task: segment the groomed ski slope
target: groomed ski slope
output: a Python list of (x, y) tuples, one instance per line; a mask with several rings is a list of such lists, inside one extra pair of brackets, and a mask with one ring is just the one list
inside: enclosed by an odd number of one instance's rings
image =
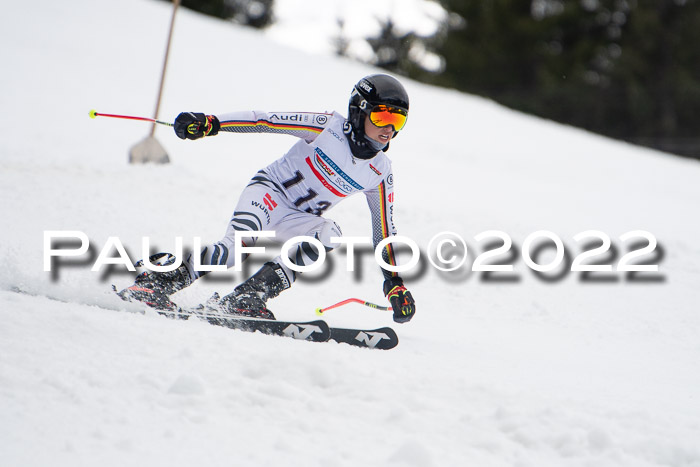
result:
[[(112, 295), (109, 286), (129, 284), (130, 274), (89, 271), (109, 237), (118, 236), (134, 260), (141, 258), (141, 237), (148, 236), (156, 249), (172, 251), (177, 235), (190, 247), (195, 236), (211, 242), (222, 236), (238, 194), (257, 170), (281, 155), (295, 140), (288, 136), (223, 134), (200, 142), (180, 141), (165, 127), (155, 133), (173, 160), (168, 166), (130, 166), (127, 150), (149, 133), (148, 123), (88, 118), (88, 110), (149, 116), (153, 111), (171, 5), (149, 0), (75, 0), (69, 4), (44, 0), (11, 3), (0, 16), (0, 109), (0, 265), (0, 457), (6, 466), (332, 466), (379, 465), (438, 466), (700, 466), (700, 312), (700, 223), (698, 216), (700, 164), (610, 140), (504, 109), (489, 101), (404, 80), (411, 97), (411, 115), (405, 130), (390, 145), (396, 183), (396, 225), (425, 251), (432, 236), (445, 230), (459, 233), (469, 245), (469, 260), (459, 271), (443, 274), (429, 264), (404, 275), (419, 308), (411, 324), (394, 325), (389, 314), (354, 305), (331, 311), (326, 318), (330, 325), (368, 328), (392, 325), (401, 337), (398, 348), (385, 352), (257, 335), (135, 312)], [(348, 92), (360, 76), (377, 71), (359, 64), (290, 49), (260, 33), (183, 11), (179, 12), (160, 119), (171, 120), (182, 110), (218, 113), (241, 109), (346, 111)], [(560, 237), (572, 257), (582, 250), (572, 237), (592, 228), (610, 236), (617, 256), (598, 258), (613, 265), (630, 249), (619, 236), (641, 228), (658, 239), (657, 252), (640, 259), (661, 265), (658, 273), (638, 274), (639, 281), (618, 272), (582, 281), (580, 272), (538, 277), (519, 255), (527, 235), (545, 229)], [(357, 273), (345, 272), (345, 253), (335, 251), (333, 267), (310, 275), (269, 304), (281, 320), (315, 320), (314, 309), (353, 296), (382, 303), (381, 275), (370, 255), (364, 255)], [(43, 271), (43, 232), (49, 230), (80, 230), (90, 238), (91, 255), (51, 273)], [(469, 267), (485, 246), (476, 235), (498, 229), (513, 238), (515, 255), (500, 257), (515, 266), (508, 280), (487, 280)], [(349, 237), (371, 235), (366, 201), (359, 195), (328, 213)], [(216, 291), (227, 293), (244, 275), (230, 271), (197, 284), (173, 297), (183, 305), (197, 304)], [(548, 263), (551, 249), (539, 256), (539, 263)]]

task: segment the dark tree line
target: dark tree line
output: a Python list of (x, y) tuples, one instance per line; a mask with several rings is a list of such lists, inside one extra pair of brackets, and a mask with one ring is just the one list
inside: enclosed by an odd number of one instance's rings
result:
[(369, 41), (377, 52), (388, 46), (396, 48), (396, 53), (384, 56), (403, 57), (418, 41), (443, 58), (443, 67), (436, 72), (428, 72), (412, 60), (375, 61), (390, 70), (428, 82), (488, 97), (514, 109), (588, 129), (598, 133), (676, 153), (700, 158), (700, 2), (695, 0), (438, 0), (451, 14), (451, 20), (432, 38), (391, 35), (391, 27), (384, 27), (381, 35)]

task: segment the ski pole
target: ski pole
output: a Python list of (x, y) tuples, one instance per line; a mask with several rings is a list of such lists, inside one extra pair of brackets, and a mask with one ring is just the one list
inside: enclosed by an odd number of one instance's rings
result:
[(349, 298), (333, 305), (323, 308), (316, 308), (316, 314), (320, 316), (326, 311), (338, 307), (351, 303), (358, 303), (368, 307), (380, 310), (386, 311), (392, 308), (388, 307), (375, 304), (370, 302), (355, 298)]
[(134, 120), (145, 121), (172, 127), (174, 124), (172, 123), (145, 117), (132, 116), (120, 115), (111, 114), (99, 113), (95, 110), (91, 110), (89, 113), (90, 118), (103, 117), (117, 118)]

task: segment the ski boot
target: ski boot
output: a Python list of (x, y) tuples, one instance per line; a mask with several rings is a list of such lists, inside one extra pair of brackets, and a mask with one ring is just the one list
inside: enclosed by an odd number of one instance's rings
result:
[(239, 316), (275, 320), (275, 316), (266, 306), (266, 301), (277, 296), (284, 290), (289, 288), (291, 284), (281, 266), (273, 262), (267, 262), (253, 276), (235, 288), (233, 293), (225, 296), (218, 302), (218, 307), (227, 313)]
[[(133, 285), (116, 293), (125, 301), (137, 301), (159, 310), (170, 311), (175, 311), (179, 308), (175, 303), (170, 300), (169, 296), (191, 284), (191, 279), (184, 264), (172, 271), (166, 272), (145, 271), (137, 276)], [(151, 264), (164, 265), (172, 264), (175, 258), (172, 254), (158, 254), (150, 257)], [(144, 264), (140, 261), (136, 266), (141, 266)]]

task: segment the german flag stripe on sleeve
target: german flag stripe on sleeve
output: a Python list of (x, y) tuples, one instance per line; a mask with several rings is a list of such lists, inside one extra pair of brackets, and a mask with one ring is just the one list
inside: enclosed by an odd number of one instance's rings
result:
[[(382, 238), (388, 238), (391, 234), (388, 222), (388, 210), (385, 181), (382, 181), (379, 186), (380, 211), (381, 213), (381, 222)], [(387, 255), (387, 263), (393, 266), (396, 266), (395, 255), (393, 250), (393, 246), (390, 242), (386, 247)]]
[(267, 120), (259, 120), (255, 121), (243, 120), (234, 120), (221, 122), (221, 130), (228, 131), (239, 131), (244, 132), (247, 130), (258, 132), (268, 129), (271, 131), (309, 131), (321, 134), (323, 128), (315, 127), (315, 126), (291, 124), (287, 123), (273, 123)]

